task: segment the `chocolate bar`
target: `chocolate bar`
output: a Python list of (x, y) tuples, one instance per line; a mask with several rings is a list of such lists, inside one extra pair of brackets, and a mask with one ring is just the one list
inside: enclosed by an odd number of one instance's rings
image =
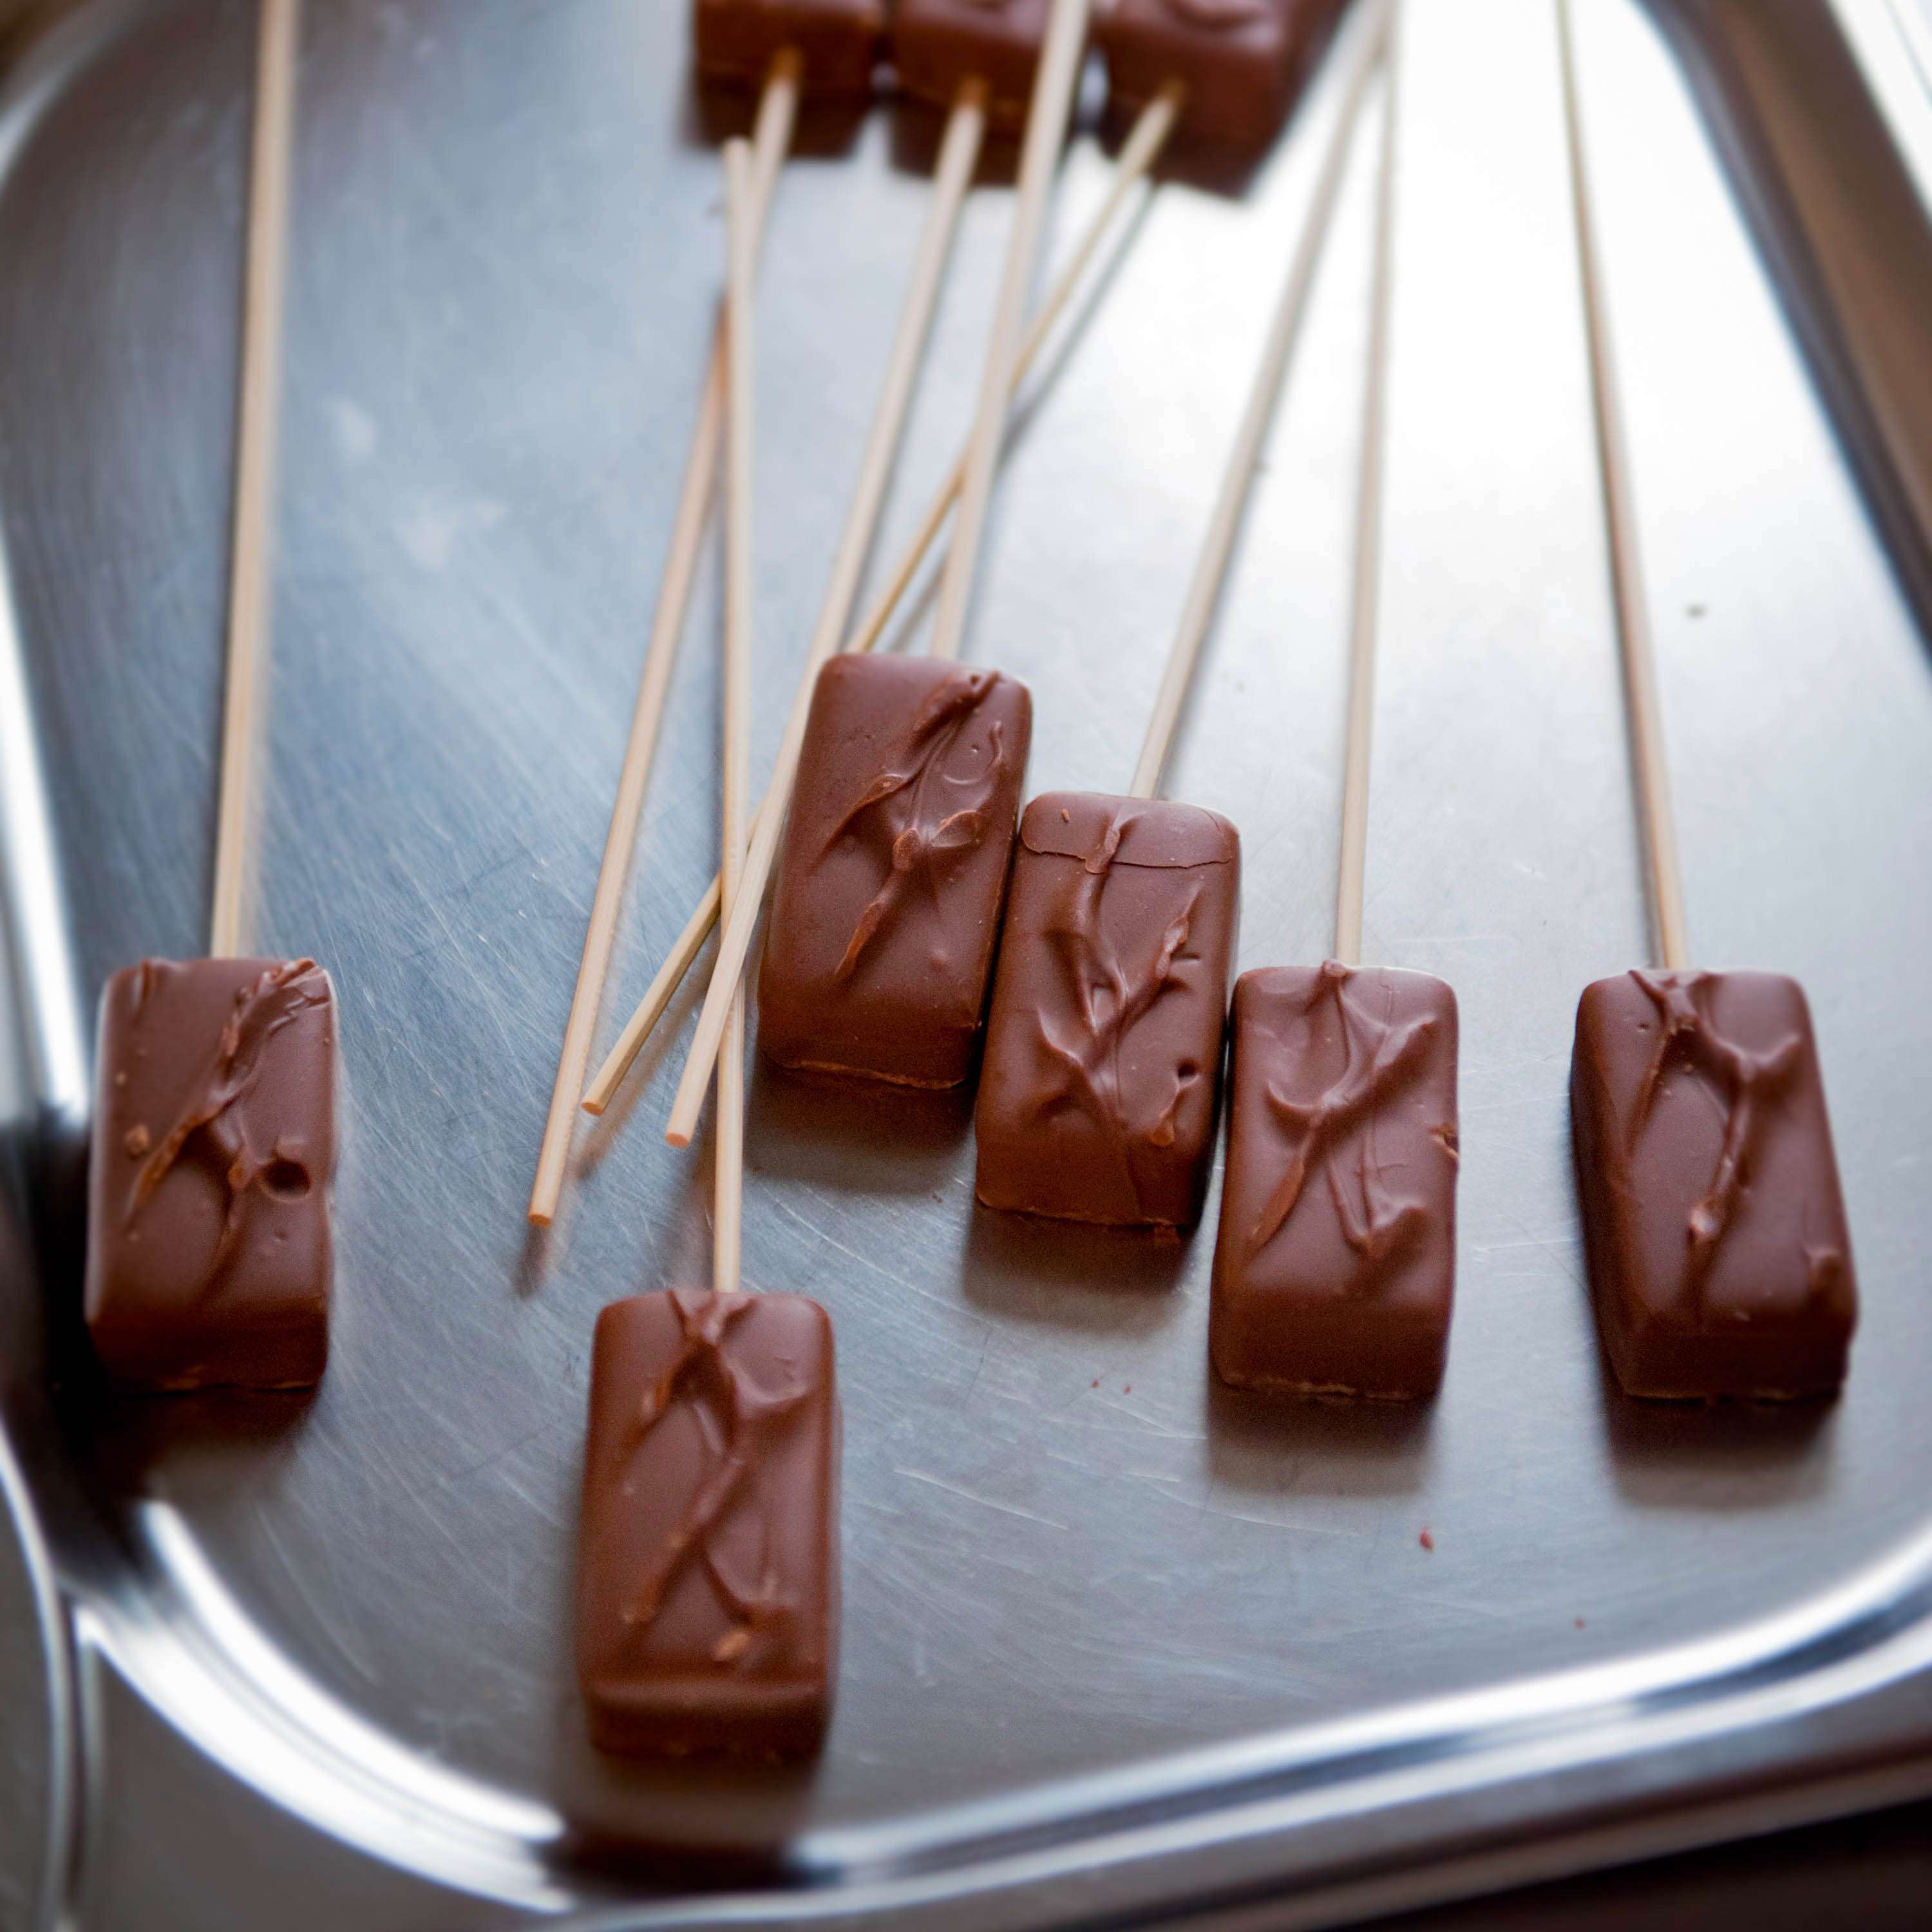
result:
[(1199, 1219), (1208, 1174), (1238, 898), (1240, 840), (1232, 824), (1191, 805), (1059, 792), (1034, 799), (1024, 815), (993, 998), (976, 1116), (978, 1199), (988, 1207), (1106, 1225), (1187, 1226)]
[(1442, 1374), (1452, 1308), (1457, 1144), (1457, 1006), (1450, 988), (1423, 973), (1348, 968), (1331, 961), (1319, 967), (1251, 971), (1238, 980), (1234, 997), (1228, 1142), (1210, 1304), (1210, 1357), (1224, 1382), (1266, 1390), (1414, 1400), (1434, 1394)]
[(695, 0), (694, 16), (696, 56), (700, 72), (707, 79), (754, 87), (763, 84), (778, 53), (791, 49), (801, 57), (802, 85), (808, 92), (848, 98), (868, 94), (884, 44), (884, 10), (877, 0)]
[(1031, 704), (1025, 687), (997, 672), (924, 659), (842, 654), (825, 664), (816, 685), (779, 863), (759, 984), (760, 1046), (777, 1064), (934, 1088), (957, 1085), (969, 1076), (984, 1011), (1030, 736)]
[(96, 1354), (110, 1380), (137, 1389), (177, 1390), (224, 1384), (266, 1389), (313, 1385), (326, 1365), (332, 1258), (329, 1195), (334, 1156), (335, 1005), (328, 976), (311, 960), (202, 958), (179, 963), (150, 958), (113, 975), (103, 994), (98, 1033), (98, 1094), (92, 1142), (86, 1313)]
[(945, 108), (952, 105), (964, 80), (977, 77), (988, 88), (988, 118), (996, 124), (1012, 129), (1024, 122), (1046, 33), (1051, 0), (896, 0), (892, 17), (890, 56), (902, 88), (915, 96)]
[(625, 1754), (721, 1754), (796, 1758), (818, 1750), (830, 1718), (838, 1641), (839, 1420), (831, 1321), (820, 1305), (802, 1296), (670, 1292), (626, 1299), (604, 1307), (596, 1324), (592, 1356), (578, 1579), (578, 1666), (593, 1740), (601, 1749)]
[(1184, 88), (1178, 130), (1200, 142), (1256, 152), (1273, 141), (1293, 103), (1310, 49), (1334, 9), (1334, 0), (1115, 0), (1096, 20), (1096, 35), (1106, 60), (1110, 106), (1124, 116), (1138, 113), (1168, 83), (1178, 80)]
[(1850, 1246), (1808, 1006), (1796, 980), (1761, 972), (1634, 971), (1591, 984), (1578, 1006), (1571, 1087), (1574, 1140), (1598, 1329), (1620, 1384), (1630, 1395), (1660, 1398), (1792, 1398), (1834, 1392), (1842, 1382), (1857, 1308)]

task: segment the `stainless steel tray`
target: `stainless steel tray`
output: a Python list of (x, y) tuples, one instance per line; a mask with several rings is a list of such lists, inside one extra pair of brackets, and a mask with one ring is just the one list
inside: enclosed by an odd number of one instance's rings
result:
[[(132, 957), (199, 950), (208, 889), (249, 36), (242, 0), (94, 0), (13, 76), (0, 114), (0, 770), (22, 1080), (14, 1136), (38, 1176), (37, 1263), (8, 1266), (8, 1428), (50, 1551), (80, 1686), (81, 1833), (70, 1862), (93, 1923), (493, 1924), (576, 1906), (607, 1924), (1317, 1923), (1932, 1789), (1932, 670), (1901, 585), (1914, 577), (1910, 482), (1918, 449), (1840, 296), (1839, 234), (1781, 174), (1790, 146), (1753, 146), (1765, 37), (1822, 35), (1854, 76), (1902, 16), (1607, 0), (1582, 8), (1587, 113), (1630, 392), (1694, 936), (1702, 956), (1796, 972), (1813, 997), (1865, 1292), (1844, 1400), (1792, 1413), (1634, 1406), (1606, 1387), (1580, 1270), (1564, 1088), (1574, 1003), (1646, 950), (1547, 0), (1420, 0), (1410, 11), (1383, 653), (1370, 850), (1369, 955), (1444, 975), (1465, 1024), (1460, 1309), (1440, 1400), (1420, 1414), (1238, 1401), (1219, 1390), (1204, 1349), (1210, 1240), (1067, 1234), (976, 1213), (968, 1119), (954, 1101), (862, 1101), (757, 1074), (746, 1268), (756, 1284), (810, 1290), (838, 1322), (846, 1421), (844, 1676), (830, 1748), (800, 1778), (619, 1769), (583, 1741), (567, 1606), (587, 1343), (596, 1310), (616, 1295), (689, 1279), (704, 1265), (702, 1166), (661, 1144), (675, 1064), (664, 1048), (625, 1117), (590, 1136), (566, 1214), (548, 1240), (520, 1215), (654, 587), (717, 281), (717, 126), (687, 89), (682, 7), (668, 0), (339, 0), (308, 10), (301, 106), (260, 938), (337, 973), (350, 1094), (334, 1360), (311, 1406), (238, 1400), (98, 1404), (80, 1375), (73, 1313), (74, 1138), (86, 1102), (87, 1014), (105, 974)], [(1333, 106), (1321, 87), (1262, 178), (1242, 194), (1162, 190), (1030, 412), (1005, 475), (972, 651), (1030, 682), (1036, 788), (1124, 782), (1210, 493)], [(1328, 942), (1373, 125), (1361, 146), (1172, 780), (1174, 793), (1223, 809), (1246, 845), (1244, 965), (1318, 957)], [(930, 126), (881, 110), (856, 130), (812, 122), (785, 176), (764, 290), (758, 733), (768, 758), (839, 518), (924, 196)], [(710, 874), (713, 826), (715, 584), (694, 614), (638, 856), (607, 1034)], [(903, 466), (887, 550), (950, 460), (970, 406), (1009, 197), (994, 178), (974, 198)], [(1063, 235), (1103, 178), (1090, 138), (1072, 152), (1058, 222)], [(1724, 134), (1777, 284), (1754, 248), (1707, 124)], [(1868, 89), (1843, 154), (1885, 125)]]

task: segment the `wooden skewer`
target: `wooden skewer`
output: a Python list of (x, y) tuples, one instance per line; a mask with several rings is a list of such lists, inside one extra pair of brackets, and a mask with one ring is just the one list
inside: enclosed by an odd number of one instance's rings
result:
[[(754, 344), (752, 302), (756, 248), (750, 151), (746, 143), (734, 139), (724, 148), (728, 214), (726, 488), (721, 868), (724, 903), (730, 906), (740, 891), (747, 832), (749, 749), (750, 653), (754, 592), (752, 562)], [(741, 989), (731, 1000), (718, 1059), (718, 1088), (714, 1213), (714, 1288), (722, 1294), (740, 1288), (744, 1131), (744, 1004)]]
[(1393, 0), (1387, 28), (1388, 47), (1377, 199), (1371, 322), (1364, 394), (1342, 812), (1334, 957), (1345, 965), (1360, 962), (1366, 824), (1382, 544), (1382, 520), (1400, 108), (1400, 0)]
[[(681, 639), (716, 482), (724, 400), (724, 343), (722, 315), (704, 386), (664, 575), (646, 653), (527, 1213), (530, 1222), (545, 1226), (553, 1220), (560, 1198), (577, 1098), (582, 1089), (622, 895), (678, 644)], [(750, 216), (754, 241), (761, 242), (778, 172), (790, 143), (800, 96), (802, 64), (796, 53), (787, 50), (776, 58), (763, 90), (754, 135), (754, 202)]]
[(1370, 25), (1362, 29), (1330, 139), (1190, 583), (1130, 793), (1135, 798), (1152, 798), (1158, 790), (1197, 660), (1218, 606), (1257, 468), (1331, 221), (1361, 107), (1388, 40), (1388, 0), (1378, 0)]
[(268, 624), (273, 496), (277, 457), (284, 309), (286, 244), (300, 13), (299, 0), (261, 0), (252, 137), (226, 657), (226, 685), (210, 938), (211, 955), (231, 958), (241, 952), (250, 830), (254, 822), (262, 670)]
[(729, 1012), (742, 1012), (744, 965), (785, 820), (818, 672), (837, 647), (850, 619), (910, 403), (957, 222), (983, 140), (988, 92), (982, 81), (968, 80), (950, 113), (938, 167), (934, 197), (915, 263), (852, 504), (766, 797), (760, 802), (740, 892), (722, 896), (730, 907), (707, 996), (674, 1102), (667, 1138), (674, 1146), (685, 1147), (693, 1136)]
[[(584, 1112), (595, 1116), (602, 1115), (716, 924), (722, 903), (722, 878), (716, 874), (604, 1060), (586, 1090), (582, 1103)], [(764, 816), (766, 801), (762, 800), (753, 820), (754, 835)]]
[(1690, 964), (1682, 878), (1670, 794), (1654, 654), (1618, 380), (1609, 327), (1604, 273), (1585, 152), (1570, 0), (1557, 0), (1564, 100), (1603, 485), (1622, 668), (1656, 942), (1665, 967), (1677, 970)]
[(990, 502), (992, 484), (1004, 439), (1014, 376), (1047, 208), (1085, 48), (1090, 0), (1052, 0), (1042, 50), (1029, 105), (1019, 170), (1016, 206), (951, 544), (941, 581), (931, 647), (932, 656), (956, 658), (962, 642)]
[[(1040, 354), (1130, 191), (1148, 174), (1172, 133), (1180, 100), (1178, 86), (1166, 88), (1142, 112), (1121, 150), (1108, 193), (1080, 237), (1030, 330), (1014, 377), (1014, 393)], [(718, 916), (719, 882), (715, 877), (583, 1097), (585, 1112), (599, 1115), (604, 1111), (704, 945)], [(966, 457), (963, 450), (890, 577), (887, 586), (842, 647), (849, 652), (871, 650), (882, 638), (896, 608), (917, 573), (963, 484)], [(788, 803), (773, 788), (761, 801), (754, 818), (754, 837), (768, 808), (782, 813)]]

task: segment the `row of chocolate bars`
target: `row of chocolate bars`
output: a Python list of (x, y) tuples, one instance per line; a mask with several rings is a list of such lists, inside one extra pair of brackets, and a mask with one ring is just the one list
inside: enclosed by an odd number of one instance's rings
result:
[[(994, 124), (1017, 128), (1027, 119), (1046, 38), (1051, 0), (890, 0), (890, 15), (884, 0), (695, 0), (695, 52), (701, 73), (724, 84), (762, 85), (776, 56), (794, 50), (801, 57), (806, 88), (830, 100), (864, 100), (872, 97), (880, 67), (889, 63), (904, 94), (941, 108), (951, 108), (965, 92), (981, 93)], [(1177, 82), (1184, 88), (1180, 130), (1218, 148), (1252, 154), (1274, 139), (1292, 105), (1304, 59), (1343, 0), (1100, 0), (1091, 35), (1105, 63), (1111, 106), (1131, 117)]]
[[(1330, 152), (1243, 424), (1131, 793), (1045, 794), (1019, 810), (1032, 717), (1022, 686), (950, 659), (829, 651), (806, 683), (764, 808), (742, 812), (742, 703), (731, 699), (728, 650), (746, 644), (746, 601), (728, 594), (725, 863), (694, 926), (725, 932), (671, 1125), (682, 1142), (718, 1069), (720, 1252), (713, 1288), (631, 1297), (603, 1311), (593, 1352), (580, 1573), (578, 1662), (594, 1739), (616, 1751), (808, 1753), (824, 1738), (836, 1664), (838, 1422), (830, 1319), (804, 1296), (738, 1293), (735, 1216), (742, 1151), (741, 974), (775, 868), (758, 995), (760, 1047), (784, 1066), (937, 1088), (979, 1078), (977, 1196), (988, 1208), (1131, 1228), (1190, 1227), (1206, 1202), (1226, 1054), (1230, 1119), (1211, 1297), (1210, 1357), (1226, 1382), (1276, 1394), (1423, 1399), (1440, 1382), (1454, 1290), (1457, 1021), (1453, 992), (1430, 975), (1354, 964), (1359, 944), (1398, 66), (1394, 0), (1371, 0), (1357, 22)], [(1577, 1161), (1595, 1306), (1613, 1370), (1632, 1395), (1699, 1398), (1817, 1396), (1841, 1382), (1856, 1307), (1850, 1249), (1808, 1012), (1790, 979), (1686, 969), (1639, 580), (1626, 514), (1612, 542), (1663, 967), (1598, 981), (1582, 996), (1571, 1081)], [(337, 1012), (328, 976), (312, 962), (224, 957), (128, 968), (104, 994), (90, 1196), (87, 1318), (110, 1377), (144, 1389), (311, 1384), (326, 1360)], [(1361, 98), (1376, 71), (1386, 74), (1376, 303), (1370, 353), (1336, 958), (1244, 975), (1228, 998), (1238, 898), (1239, 838), (1219, 814), (1154, 796), (1181, 697), (1210, 616)], [(1026, 208), (1052, 178), (1078, 70), (1085, 5), (903, 0), (896, 60), (915, 67), (905, 22), (946, 22), (926, 43), (942, 98), (1033, 19), (1038, 48), (1006, 295), (1030, 280)], [(700, 52), (729, 76), (812, 74), (870, 14), (844, 0), (696, 0)], [(748, 550), (753, 163), (730, 151), (732, 268), (718, 394), (728, 442), (727, 580), (743, 581)], [(1164, 78), (1186, 88), (1265, 14), (1284, 76), (1300, 44), (1294, 0), (1122, 0), (1103, 22), (1160, 20)], [(1606, 493), (1628, 499), (1576, 108), (1567, 0), (1558, 0)], [(965, 459), (946, 587), (972, 566), (974, 494), (989, 487), (1018, 358), (1017, 332), (994, 322), (980, 428)], [(567, 1050), (558, 1088), (574, 1114), (586, 1063)]]

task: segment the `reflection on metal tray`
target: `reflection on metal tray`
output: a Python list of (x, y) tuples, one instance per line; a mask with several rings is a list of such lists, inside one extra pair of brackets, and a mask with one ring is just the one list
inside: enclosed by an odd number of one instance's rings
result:
[[(522, 1208), (690, 417), (721, 250), (715, 130), (686, 92), (682, 8), (607, 0), (349, 0), (309, 10), (303, 76), (259, 938), (326, 958), (338, 976), (349, 1071), (338, 1323), (324, 1388), (312, 1405), (188, 1401), (94, 1406), (74, 1372), (66, 1158), (85, 1102), (86, 1016), (105, 974), (141, 952), (197, 950), (208, 896), (249, 40), (243, 0), (95, 0), (44, 41), (0, 119), (0, 692), (14, 999), (42, 1162), (38, 1289), (10, 1268), (9, 1427), (88, 1665), (97, 1826), (80, 1860), (102, 1923), (164, 1867), (202, 1923), (500, 1922), (578, 1906), (600, 1923), (1318, 1922), (1932, 1788), (1932, 670), (1900, 586), (1912, 563), (1912, 466), (1924, 462), (1816, 224), (1830, 182), (1766, 188), (1796, 150), (1743, 138), (1774, 63), (1747, 57), (1749, 17), (1836, 32), (1822, 7), (1579, 10), (1614, 321), (1629, 392), (1695, 942), (1701, 957), (1791, 970), (1813, 998), (1866, 1302), (1854, 1370), (1838, 1405), (1707, 1414), (1638, 1407), (1606, 1388), (1580, 1274), (1564, 1103), (1576, 995), (1646, 949), (1547, 0), (1411, 9), (1368, 954), (1441, 974), (1464, 1022), (1460, 1306), (1441, 1399), (1420, 1412), (1260, 1406), (1212, 1383), (1204, 1358), (1209, 1241), (1076, 1234), (976, 1213), (962, 1108), (755, 1076), (746, 1268), (832, 1309), (847, 1422), (846, 1642), (830, 1746), (814, 1773), (752, 1777), (602, 1762), (584, 1740), (565, 1615), (595, 1311), (616, 1294), (690, 1278), (707, 1249), (700, 1167), (657, 1135), (689, 995), (544, 1241), (525, 1237)], [(1118, 787), (1334, 102), (1325, 84), (1245, 193), (1163, 186), (1030, 410), (1006, 466), (970, 651), (1030, 682), (1038, 706), (1032, 787)], [(1318, 956), (1334, 863), (1374, 116), (1364, 128), (1222, 620), (1171, 773), (1174, 794), (1228, 814), (1247, 850), (1242, 965)], [(928, 126), (882, 110), (856, 129), (809, 124), (777, 207), (763, 299), (759, 757), (769, 759), (836, 528), (926, 192)], [(604, 1037), (712, 869), (715, 584), (689, 631), (640, 848)], [(882, 548), (888, 554), (951, 457), (970, 406), (1010, 199), (995, 176), (973, 199)], [(1708, 91), (1790, 308), (1767, 278), (1684, 79)], [(1105, 179), (1097, 146), (1076, 145), (1058, 226), (1091, 206)]]

